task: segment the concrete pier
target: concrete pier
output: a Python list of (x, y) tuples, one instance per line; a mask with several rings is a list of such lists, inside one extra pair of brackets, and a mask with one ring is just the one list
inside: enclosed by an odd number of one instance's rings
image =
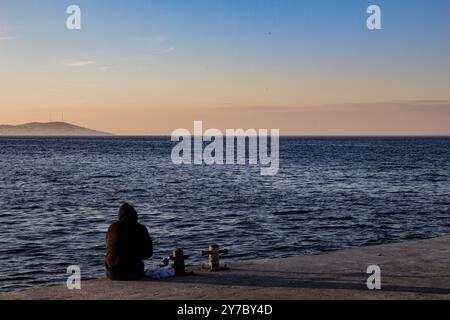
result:
[[(207, 273), (195, 271), (195, 275), (161, 280), (146, 280), (127, 282), (115, 282), (103, 279), (83, 281), (81, 290), (70, 291), (64, 286), (30, 289), (25, 291), (0, 294), (0, 299), (195, 299), (338, 299), (450, 299), (450, 236), (432, 239), (377, 246), (355, 248), (317, 255), (295, 257), (279, 259), (251, 261), (239, 263), (230, 263), (231, 270)], [(378, 265), (381, 269), (381, 290), (372, 291), (367, 289), (366, 282), (369, 276), (366, 272), (368, 265)]]

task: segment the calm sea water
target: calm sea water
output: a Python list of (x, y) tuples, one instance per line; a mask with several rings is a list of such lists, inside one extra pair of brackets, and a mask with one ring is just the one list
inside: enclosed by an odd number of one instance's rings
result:
[(354, 246), (371, 245), (450, 234), (450, 138), (282, 138), (280, 145), (280, 172), (274, 177), (262, 177), (257, 166), (176, 166), (171, 163), (170, 155), (173, 144), (169, 138), (0, 138), (0, 292), (48, 284), (65, 282), (67, 265), (80, 265), (83, 278), (103, 276), (103, 260), (105, 249), (105, 233), (109, 225), (115, 221), (118, 206), (126, 201), (136, 206), (141, 220), (151, 232), (156, 250), (154, 259), (146, 264), (150, 267), (156, 264), (173, 249), (181, 247), (194, 256), (190, 263), (207, 262), (203, 258), (195, 257), (197, 251), (214, 242), (230, 250), (228, 261), (310, 254)]

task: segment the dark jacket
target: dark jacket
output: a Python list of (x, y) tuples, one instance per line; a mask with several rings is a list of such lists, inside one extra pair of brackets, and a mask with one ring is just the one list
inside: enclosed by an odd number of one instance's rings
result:
[(138, 223), (138, 215), (134, 208), (128, 204), (124, 204), (119, 208), (118, 217), (118, 221), (109, 227), (106, 240), (107, 242), (107, 251), (105, 259), (106, 275), (113, 280), (134, 280), (142, 277), (144, 270), (144, 265), (142, 260), (150, 258), (153, 253), (153, 249), (152, 240), (146, 227)]

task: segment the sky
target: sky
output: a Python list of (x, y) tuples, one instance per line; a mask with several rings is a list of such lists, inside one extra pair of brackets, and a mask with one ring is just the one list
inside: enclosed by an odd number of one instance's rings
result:
[[(178, 127), (192, 129), (194, 120), (203, 120), (205, 128), (277, 128), (285, 135), (450, 135), (450, 0), (397, 0), (393, 1), (335, 0), (312, 1), (290, 0), (132, 0), (128, 1), (106, 0), (0, 0), (0, 124), (14, 124), (63, 120), (87, 127), (124, 135), (154, 135), (169, 134)], [(66, 25), (66, 8), (73, 3), (81, 7), (81, 30), (67, 30)], [(381, 8), (382, 30), (368, 31), (366, 8), (374, 3)]]

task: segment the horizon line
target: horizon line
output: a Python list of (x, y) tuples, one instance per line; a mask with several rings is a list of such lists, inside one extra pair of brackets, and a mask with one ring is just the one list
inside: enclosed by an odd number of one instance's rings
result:
[[(139, 134), (116, 134), (112, 133), (109, 135), (0, 135), (0, 139), (3, 138), (144, 138), (148, 137), (161, 138), (172, 137), (168, 134), (153, 134), (149, 135)], [(381, 134), (373, 135), (302, 135), (279, 135), (280, 138), (434, 138), (450, 138), (450, 134), (440, 134), (418, 135), (385, 135)], [(238, 135), (230, 136), (224, 135), (221, 137), (251, 137), (247, 135)], [(196, 135), (198, 136), (191, 135), (190, 138), (197, 137), (205, 137)]]

